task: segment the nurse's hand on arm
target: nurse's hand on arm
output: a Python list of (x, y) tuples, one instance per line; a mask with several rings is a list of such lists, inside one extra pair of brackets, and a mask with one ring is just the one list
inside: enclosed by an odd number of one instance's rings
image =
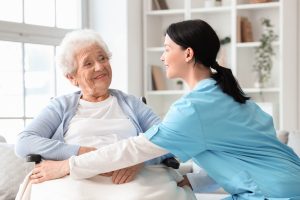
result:
[[(56, 161), (46, 160), (36, 165), (30, 178), (34, 184), (63, 177), (69, 174), (69, 165), (68, 160), (62, 161)], [(136, 165), (117, 170), (105, 173), (99, 174), (105, 176), (112, 177), (112, 179), (113, 183), (118, 184), (128, 183), (134, 179), (144, 165), (145, 164), (141, 163)], [(78, 150), (78, 155), (81, 155), (97, 149), (93, 147), (80, 147), (79, 152)]]
[[(129, 177), (129, 180), (133, 178), (140, 166), (139, 164), (149, 160), (169, 153), (168, 151), (152, 143), (144, 136), (140, 135), (141, 136), (133, 137), (127, 140), (123, 140), (88, 153), (85, 153), (79, 156), (72, 156), (70, 159), (61, 161), (44, 161), (37, 165), (36, 166), (31, 177), (33, 183), (40, 183), (45, 181), (63, 177), (69, 174), (76, 179), (83, 179), (92, 177), (101, 174), (126, 168), (133, 166), (130, 170), (127, 169), (120, 174), (118, 172), (115, 176), (115, 181), (120, 182), (125, 182)], [(122, 178), (127, 172), (126, 179)], [(138, 157), (137, 152), (139, 152)]]
[[(55, 161), (47, 160), (47, 161), (40, 162), (42, 163), (36, 165), (34, 169), (30, 178), (31, 178), (32, 183), (36, 184), (44, 182), (50, 180), (61, 178), (69, 174), (70, 168), (69, 170), (69, 165), (68, 160), (60, 161)], [(100, 174), (100, 175), (112, 177), (112, 179), (113, 183), (117, 184), (121, 184), (131, 182), (136, 176), (144, 165), (145, 164), (141, 163), (133, 166), (118, 170), (106, 173)]]
[[(33, 184), (40, 183), (46, 181), (63, 177), (69, 174), (69, 166), (68, 161), (69, 160), (59, 161), (46, 160), (36, 165), (35, 166), (33, 170), (32, 174), (30, 178)], [(78, 151), (77, 155), (81, 155), (95, 150), (97, 149), (95, 147), (91, 147), (81, 146)]]

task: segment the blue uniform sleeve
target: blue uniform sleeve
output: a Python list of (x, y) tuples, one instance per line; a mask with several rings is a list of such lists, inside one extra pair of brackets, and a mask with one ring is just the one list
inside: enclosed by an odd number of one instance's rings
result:
[(163, 121), (163, 122), (158, 125), (153, 127), (146, 132), (145, 135), (150, 141), (159, 146), (166, 149), (172, 153), (182, 161), (180, 162), (184, 162), (205, 150), (205, 144), (201, 122), (198, 115), (199, 115), (194, 105), (189, 100), (182, 99), (173, 104), (170, 109)]

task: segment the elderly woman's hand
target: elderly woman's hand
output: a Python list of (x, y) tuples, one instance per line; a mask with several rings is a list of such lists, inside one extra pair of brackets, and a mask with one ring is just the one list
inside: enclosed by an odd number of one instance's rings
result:
[(182, 187), (187, 186), (191, 188), (192, 190), (192, 187), (186, 175), (184, 175), (183, 177), (184, 179), (180, 182), (176, 184), (180, 187)]
[(59, 161), (55, 161), (47, 160), (36, 165), (34, 169), (33, 170), (31, 177), (30, 175), (31, 182), (35, 184), (38, 183), (42, 183), (42, 182), (63, 177), (69, 174), (69, 164), (68, 160)]
[(121, 184), (131, 182), (139, 172), (140, 170), (144, 165), (145, 164), (141, 163), (130, 167), (125, 168), (111, 172), (101, 174), (99, 175), (108, 176), (112, 176), (112, 179), (113, 183), (117, 184)]
[(90, 152), (91, 151), (98, 150), (94, 147), (91, 147), (81, 146), (78, 151), (78, 155), (79, 155)]

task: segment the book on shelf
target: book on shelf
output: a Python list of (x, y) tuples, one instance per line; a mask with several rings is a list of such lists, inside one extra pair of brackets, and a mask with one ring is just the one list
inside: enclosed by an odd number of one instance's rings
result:
[(163, 71), (162, 67), (154, 65), (151, 67), (152, 79), (152, 89), (155, 90), (166, 90), (166, 79), (164, 74)]
[(237, 16), (237, 42), (253, 42), (253, 36), (252, 27), (251, 23), (247, 17)]
[(242, 42), (253, 42), (253, 38), (252, 27), (251, 22), (247, 19), (249, 18), (244, 17), (243, 16), (241, 25), (242, 27)]
[(241, 16), (237, 16), (237, 26), (236, 24), (237, 28), (236, 26), (237, 33), (236, 36), (237, 34), (237, 39), (236, 39), (238, 43), (242, 42), (241, 35), (241, 31), (242, 31), (241, 27), (241, 23), (242, 17)]
[(168, 6), (166, 0), (152, 0), (152, 9), (155, 10), (164, 10), (168, 9)]

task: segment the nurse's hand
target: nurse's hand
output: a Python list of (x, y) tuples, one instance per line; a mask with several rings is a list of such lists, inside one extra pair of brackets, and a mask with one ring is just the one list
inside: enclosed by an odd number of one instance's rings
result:
[(125, 168), (111, 172), (105, 173), (99, 175), (108, 176), (112, 176), (112, 179), (113, 183), (117, 184), (121, 184), (131, 182), (139, 172), (140, 170), (144, 165), (145, 164), (141, 163), (130, 167)]
[(69, 168), (69, 164), (68, 160), (58, 161), (47, 160), (45, 161), (40, 162), (42, 163), (37, 164), (33, 170), (32, 174), (30, 177), (32, 184), (41, 183), (45, 181), (56, 179), (63, 177), (69, 174), (70, 169)]
[(180, 187), (182, 187), (187, 186), (191, 188), (192, 190), (192, 187), (187, 177), (187, 176), (184, 175), (183, 177), (184, 179), (180, 182), (176, 184)]

